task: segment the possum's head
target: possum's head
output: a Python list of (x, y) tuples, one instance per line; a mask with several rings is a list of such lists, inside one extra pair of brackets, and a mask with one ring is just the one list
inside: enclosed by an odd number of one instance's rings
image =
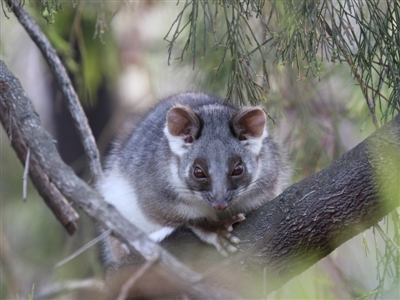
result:
[(228, 209), (259, 175), (259, 157), (264, 145), (263, 141), (268, 136), (266, 128), (266, 114), (260, 107), (245, 107), (238, 110), (226, 105), (217, 103), (201, 106), (194, 109), (181, 105), (174, 106), (167, 114), (165, 131), (171, 152), (178, 158), (178, 175), (185, 184), (188, 190), (192, 192), (195, 200), (203, 201), (210, 206), (217, 210), (223, 210)]

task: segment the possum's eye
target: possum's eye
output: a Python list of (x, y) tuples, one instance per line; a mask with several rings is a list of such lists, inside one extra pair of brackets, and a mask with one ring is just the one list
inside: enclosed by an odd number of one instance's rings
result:
[(243, 172), (243, 167), (240, 163), (238, 164), (234, 167), (234, 168), (232, 172), (232, 176), (237, 176), (242, 174)]
[(193, 175), (197, 178), (204, 178), (206, 177), (204, 172), (200, 167), (196, 166), (193, 171)]

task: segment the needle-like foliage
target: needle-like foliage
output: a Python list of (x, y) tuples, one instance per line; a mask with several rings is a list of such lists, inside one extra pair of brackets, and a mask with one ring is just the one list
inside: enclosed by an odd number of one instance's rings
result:
[[(335, 1), (331, 0), (280, 1), (272, 0), (267, 2), (259, 0), (235, 1), (205, 1), (187, 0), (165, 38), (169, 41), (169, 60), (179, 37), (186, 40), (178, 59), (182, 59), (185, 52), (191, 51), (194, 68), (200, 47), (203, 52), (210, 48), (221, 52), (219, 64), (215, 66), (216, 76), (225, 63), (229, 67), (226, 97), (236, 102), (243, 103), (250, 101), (252, 103), (262, 100), (269, 88), (268, 75), (271, 66), (266, 62), (266, 54), (275, 53), (275, 62), (297, 67), (300, 76), (302, 69), (306, 69), (304, 76), (310, 75), (319, 77), (321, 73), (321, 66), (324, 61), (345, 63), (359, 84), (376, 127), (380, 126), (381, 120), (377, 117), (376, 110), (377, 105), (385, 118), (400, 110), (400, 77), (399, 62), (400, 36), (398, 32), (398, 23), (400, 15), (400, 5), (398, 1), (360, 0)], [(382, 88), (389, 89), (388, 96), (381, 92)]]

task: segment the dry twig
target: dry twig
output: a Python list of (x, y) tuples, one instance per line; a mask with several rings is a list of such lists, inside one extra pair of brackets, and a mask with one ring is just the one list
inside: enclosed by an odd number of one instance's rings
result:
[(111, 234), (111, 230), (107, 230), (105, 231), (97, 237), (89, 242), (69, 256), (56, 264), (54, 268), (58, 268), (70, 261), (79, 255), (93, 246), (97, 243)]
[(27, 154), (25, 162), (24, 170), (23, 175), (23, 201), (25, 202), (27, 199), (27, 180), (29, 168), (30, 156), (30, 150), (28, 147), (27, 152)]
[(100, 155), (83, 109), (66, 71), (57, 54), (45, 35), (42, 32), (39, 27), (18, 1), (8, 0), (8, 4), (12, 9), (16, 17), (38, 47), (48, 64), (67, 103), (68, 108), (74, 121), (74, 124), (80, 137), (81, 142), (85, 150), (85, 153), (89, 162), (89, 166), (92, 177), (96, 183), (102, 176), (102, 170), (100, 162)]
[(104, 283), (100, 280), (95, 278), (90, 278), (82, 280), (74, 280), (56, 283), (52, 284), (37, 291), (34, 296), (34, 300), (54, 299), (57, 296), (78, 291), (91, 291), (101, 295), (104, 291), (103, 292), (104, 287)]

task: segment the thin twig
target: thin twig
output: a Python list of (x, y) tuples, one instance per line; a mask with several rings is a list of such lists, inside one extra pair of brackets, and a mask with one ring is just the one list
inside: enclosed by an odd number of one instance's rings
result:
[(8, 16), (4, 7), (4, 3), (3, 2), (5, 1), (1, 1), (1, 5), (4, 16), (8, 19), (9, 19), (9, 16)]
[[(388, 98), (383, 95), (380, 91), (380, 89), (382, 86), (384, 82), (382, 81), (381, 80), (380, 86), (376, 89), (371, 86), (366, 84), (366, 88), (367, 88), (374, 92), (374, 99), (373, 97), (374, 101), (378, 96), (384, 100), (389, 104), (390, 104), (390, 102)], [(393, 106), (396, 111), (400, 112), (400, 109), (398, 108), (399, 107)]]
[(56, 52), (44, 34), (36, 23), (17, 1), (7, 0), (15, 15), (40, 50), (49, 66), (66, 101), (82, 144), (85, 150), (85, 153), (89, 163), (89, 167), (92, 178), (97, 182), (102, 176), (102, 171), (100, 161), (100, 155), (87, 119), (83, 109), (66, 71)]
[(263, 46), (275, 38), (273, 37), (269, 37), (271, 38), (267, 39), (251, 51), (250, 50), (249, 54), (252, 54), (258, 50)]
[(7, 132), (9, 140), (9, 145), (13, 144), (12, 143), (12, 128), (11, 124), (12, 120), (11, 112), (11, 108), (9, 108), (8, 111), (9, 125), (8, 123), (9, 127), (9, 130)]
[(395, 242), (393, 240), (381, 227), (378, 222), (375, 226), (381, 235), (383, 239), (384, 239), (390, 243), (399, 253), (400, 251), (400, 246)]
[(54, 268), (58, 268), (70, 261), (82, 253), (90, 248), (103, 239), (109, 235), (110, 235), (111, 231), (112, 230), (108, 229), (97, 237), (86, 244), (80, 248), (72, 254), (66, 258), (56, 264)]
[(29, 170), (30, 156), (30, 148), (28, 148), (26, 157), (24, 170), (23, 175), (23, 201), (26, 202), (27, 198), (27, 179)]
[(101, 280), (94, 278), (90, 278), (82, 280), (74, 280), (56, 283), (54, 283), (35, 292), (34, 300), (55, 299), (58, 295), (62, 295), (68, 293), (79, 291), (92, 291), (100, 294), (99, 297), (104, 293), (104, 284)]
[(154, 265), (157, 260), (158, 260), (159, 256), (156, 252), (155, 254), (151, 259), (146, 261), (127, 281), (123, 284), (120, 290), (117, 300), (123, 300), (127, 299), (129, 292), (140, 278)]
[[(179, 36), (181, 32), (180, 27), (183, 16), (183, 14), (186, 9), (192, 2), (193, 1), (186, 0), (186, 3), (184, 7), (175, 20), (172, 24), (169, 30), (164, 38), (168, 43), (169, 41), (168, 50), (168, 65), (170, 65), (170, 61), (174, 44)], [(172, 30), (172, 29), (176, 23), (177, 23), (175, 31), (170, 41), (167, 38), (170, 33)], [(187, 24), (183, 27), (185, 28), (185, 27)], [(183, 56), (183, 52), (182, 55), (180, 56)]]

